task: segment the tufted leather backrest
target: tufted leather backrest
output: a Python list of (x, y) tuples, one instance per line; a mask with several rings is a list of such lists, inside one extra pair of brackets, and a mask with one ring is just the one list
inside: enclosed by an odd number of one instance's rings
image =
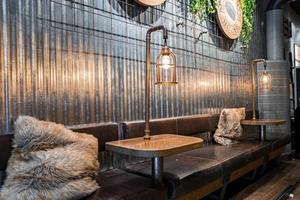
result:
[[(155, 135), (163, 133), (176, 134), (177, 132), (177, 119), (175, 118), (164, 118), (162, 119), (157, 119), (151, 120), (150, 125), (151, 135)], [(144, 121), (129, 121), (131, 122), (126, 122), (122, 123), (123, 137), (125, 139), (131, 138), (140, 137), (144, 136), (145, 125)]]
[[(192, 135), (200, 133), (208, 132), (212, 131), (214, 126), (213, 122), (215, 121), (215, 115), (194, 115), (192, 116), (186, 116), (170, 118), (156, 119), (150, 121), (150, 125), (151, 135), (154, 135), (164, 133), (174, 134), (187, 135)], [(144, 121), (132, 121), (128, 122), (122, 122), (122, 134), (124, 139), (139, 137), (142, 137), (144, 134), (145, 125)]]
[(13, 136), (12, 134), (8, 134), (6, 135), (0, 135), (0, 171), (4, 171), (6, 168), (8, 160), (11, 154), (12, 146), (12, 142)]
[[(155, 119), (151, 120), (150, 123), (151, 135), (154, 135), (164, 133), (168, 133), (184, 135), (194, 135), (207, 132), (214, 133), (217, 128), (218, 123), (219, 119), (219, 114), (205, 114), (201, 115), (184, 116), (171, 118)], [(145, 124), (144, 121), (132, 121), (128, 122), (122, 122), (122, 135), (124, 139), (130, 138), (141, 137), (144, 135)], [(252, 111), (246, 111), (246, 119), (250, 119), (252, 116)]]
[(5, 178), (5, 170), (7, 166), (8, 161), (11, 154), (12, 147), (12, 143), (13, 135), (11, 134), (7, 134), (5, 135), (0, 135), (0, 187), (1, 187)]
[(99, 154), (98, 156), (100, 164), (100, 170), (103, 171), (107, 170), (113, 167), (114, 165), (116, 155), (115, 157), (112, 153), (113, 152), (105, 151), (105, 143), (111, 141), (117, 140), (119, 139), (118, 128), (118, 124), (116, 123), (99, 123), (95, 124), (90, 124), (66, 127), (76, 132), (91, 134), (98, 139), (98, 144)]
[(192, 135), (201, 133), (208, 132), (212, 131), (211, 123), (212, 117), (212, 115), (204, 114), (206, 115), (198, 115), (188, 116), (178, 117), (177, 120), (178, 130), (177, 134), (184, 135)]
[(98, 139), (98, 144), (99, 152), (105, 151), (105, 143), (111, 141), (117, 140), (119, 139), (118, 134), (118, 124), (116, 123), (100, 123), (96, 124), (88, 124), (84, 125), (72, 126), (66, 127), (76, 132), (83, 133), (91, 134)]

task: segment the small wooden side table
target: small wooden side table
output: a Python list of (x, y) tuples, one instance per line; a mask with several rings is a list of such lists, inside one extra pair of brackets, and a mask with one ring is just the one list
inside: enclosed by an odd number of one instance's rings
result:
[(266, 140), (266, 126), (269, 125), (281, 125), (286, 123), (286, 121), (285, 120), (275, 119), (253, 119), (249, 120), (242, 120), (241, 123), (243, 125), (247, 125), (260, 126), (260, 139), (262, 142)]
[(128, 155), (149, 158), (151, 158), (152, 164), (152, 177), (154, 185), (162, 185), (163, 169), (163, 157), (168, 156), (187, 151), (199, 148), (203, 146), (203, 141), (201, 138), (186, 136), (171, 134), (162, 134), (158, 135), (151, 136), (151, 140), (146, 140), (142, 137), (108, 142), (106, 144), (106, 149), (110, 151)]

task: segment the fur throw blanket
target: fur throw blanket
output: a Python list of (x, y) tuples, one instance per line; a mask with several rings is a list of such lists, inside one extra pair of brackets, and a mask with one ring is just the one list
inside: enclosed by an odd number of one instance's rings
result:
[(245, 119), (245, 108), (235, 108), (231, 109), (223, 109), (220, 115), (219, 124), (218, 122), (218, 127), (214, 135), (214, 140), (218, 143), (224, 145), (228, 145), (237, 142), (233, 140), (235, 140), (242, 136), (243, 129), (242, 128), (240, 124), (241, 120)]
[(0, 192), (0, 200), (50, 200), (79, 199), (92, 193), (99, 187), (96, 181), (96, 177), (99, 166), (98, 159), (98, 140), (91, 135), (85, 134), (75, 133), (61, 125), (50, 122), (40, 121), (34, 118), (27, 116), (20, 116), (15, 123), (14, 148), (6, 169), (7, 177)]

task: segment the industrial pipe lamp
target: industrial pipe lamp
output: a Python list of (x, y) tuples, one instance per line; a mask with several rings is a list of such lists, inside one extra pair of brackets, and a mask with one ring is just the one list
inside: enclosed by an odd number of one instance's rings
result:
[(259, 79), (260, 86), (260, 90), (263, 92), (270, 92), (272, 88), (272, 76), (267, 72), (266, 68), (266, 64), (264, 62), (264, 70), (260, 76), (260, 81)]
[(256, 95), (257, 93), (256, 88), (255, 69), (257, 63), (262, 62), (263, 62), (264, 66), (264, 71), (260, 74), (259, 81), (259, 87), (261, 92), (266, 93), (271, 91), (272, 87), (272, 79), (271, 75), (267, 72), (266, 68), (267, 64), (265, 59), (256, 59), (252, 61), (252, 103), (253, 115), (252, 119), (255, 120), (256, 118), (255, 107), (256, 109)]
[(144, 139), (150, 139), (150, 79), (151, 57), (150, 51), (151, 37), (151, 33), (162, 29), (163, 33), (164, 45), (159, 56), (157, 57), (156, 62), (156, 84), (177, 84), (176, 77), (176, 58), (172, 51), (167, 46), (167, 42), (168, 34), (167, 30), (165, 26), (159, 25), (161, 26), (156, 26), (149, 29), (146, 34), (146, 68), (145, 91), (145, 108), (146, 106), (145, 113), (145, 132)]

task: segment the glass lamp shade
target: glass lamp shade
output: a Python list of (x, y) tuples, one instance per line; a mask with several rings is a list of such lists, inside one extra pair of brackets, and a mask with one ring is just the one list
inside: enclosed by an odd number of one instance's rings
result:
[(272, 78), (270, 74), (266, 71), (263, 71), (263, 72), (260, 76), (259, 82), (260, 86), (260, 90), (263, 92), (270, 92), (272, 88)]
[(159, 56), (157, 57), (156, 62), (156, 84), (177, 84), (176, 73), (176, 58), (174, 54), (167, 46), (163, 47), (161, 52)]

